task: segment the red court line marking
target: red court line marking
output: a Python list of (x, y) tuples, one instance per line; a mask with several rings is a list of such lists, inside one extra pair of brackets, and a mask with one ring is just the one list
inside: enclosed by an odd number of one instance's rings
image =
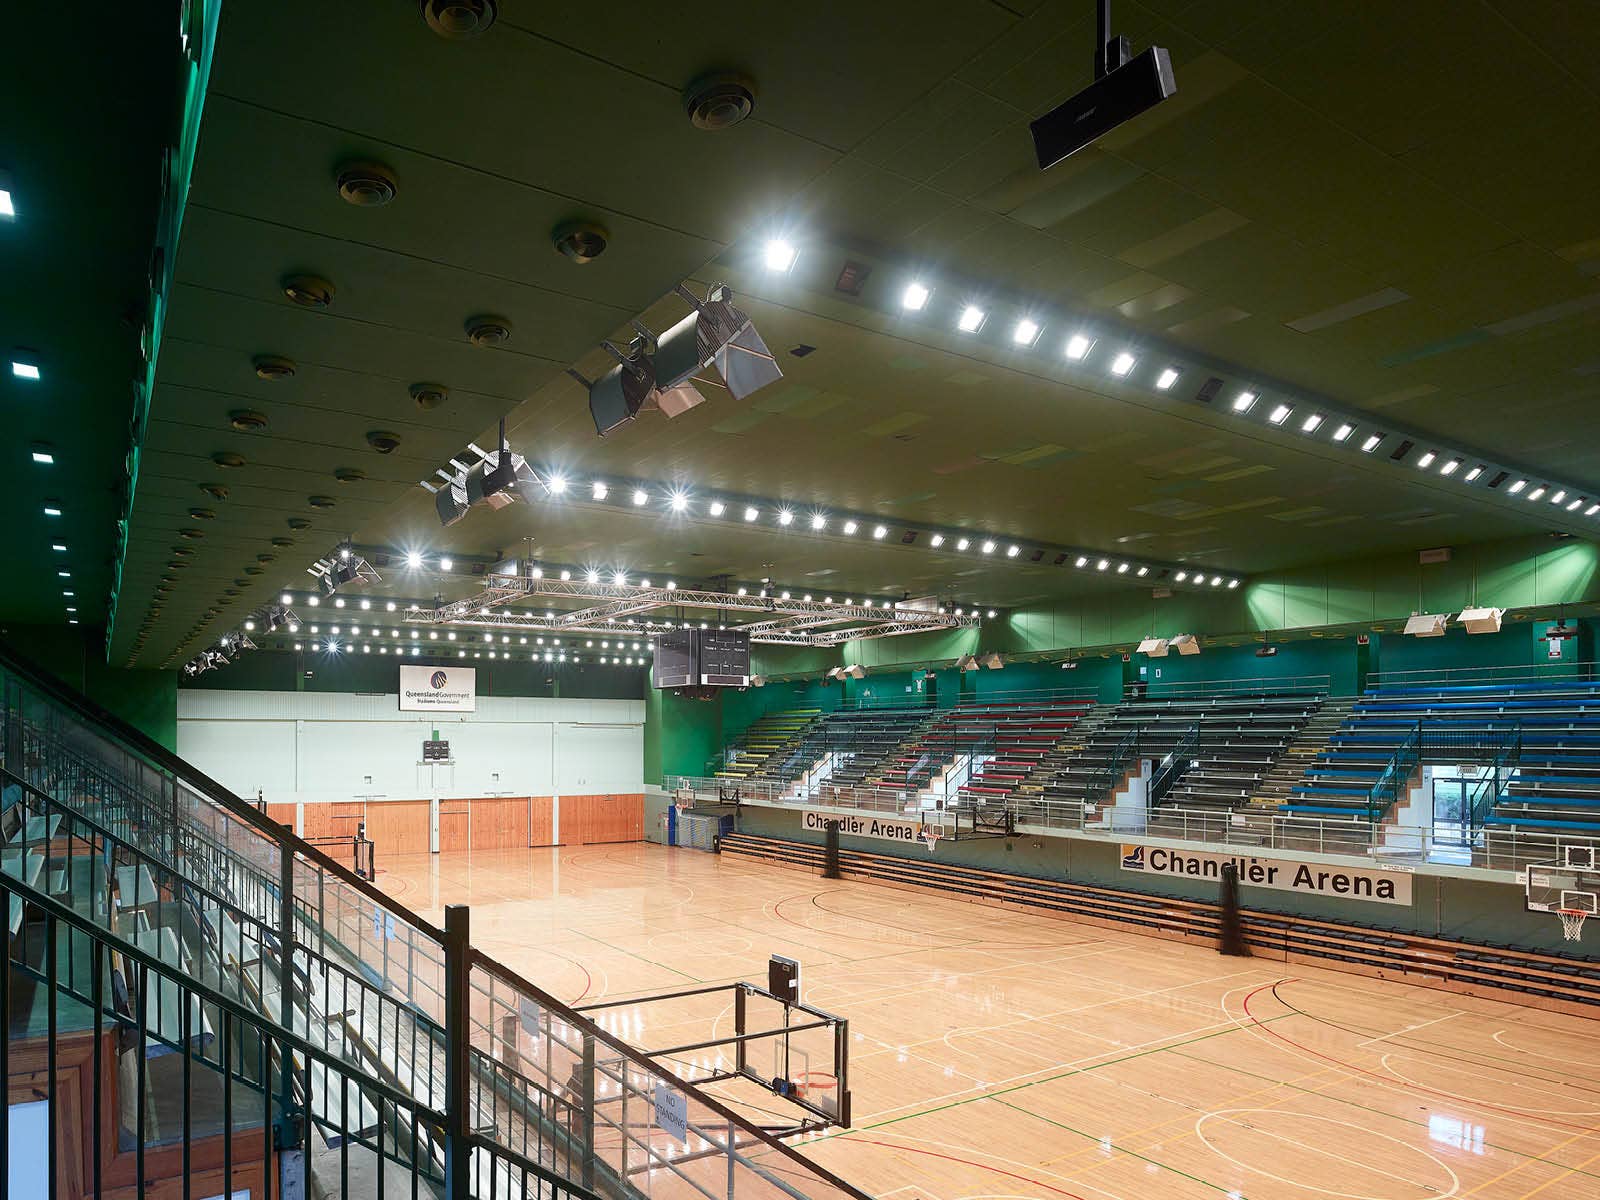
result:
[[(1279, 985), (1298, 981), (1291, 978), (1259, 986), (1244, 997), (1243, 1006), (1254, 1027), (1304, 1054), (1340, 1067), (1346, 1071), (1376, 1080), (1402, 1091), (1412, 1091), (1460, 1104), (1471, 1104), (1531, 1123), (1542, 1123), (1589, 1134), (1597, 1132), (1596, 1126), (1573, 1124), (1529, 1110), (1501, 1107), (1485, 1101), (1468, 1098), (1410, 1083), (1397, 1076), (1380, 1074), (1314, 1050), (1281, 1034), (1261, 1021), (1250, 1011), (1250, 1001), (1262, 991), (1275, 990)], [(1280, 998), (1280, 1002), (1297, 1014), (1322, 1023), (1313, 1015), (1294, 1008)]]
[(929, 1150), (866, 1138), (850, 1137), (849, 1141), (876, 1145), (902, 1151), (906, 1151), (975, 1167), (986, 1172), (1018, 1180), (1057, 1194), (1070, 1197), (1074, 1200), (1086, 1200), (1082, 1196), (1033, 1178), (964, 1158)]

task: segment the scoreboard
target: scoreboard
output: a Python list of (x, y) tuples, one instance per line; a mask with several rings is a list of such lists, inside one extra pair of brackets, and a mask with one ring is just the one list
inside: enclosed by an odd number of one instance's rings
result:
[(748, 687), (750, 679), (749, 636), (741, 632), (725, 630), (675, 630), (658, 635), (655, 640), (652, 676), (653, 686), (661, 689), (701, 686)]

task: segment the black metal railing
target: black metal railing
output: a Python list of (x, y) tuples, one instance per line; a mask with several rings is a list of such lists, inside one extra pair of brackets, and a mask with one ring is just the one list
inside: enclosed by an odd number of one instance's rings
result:
[(1126, 775), (1130, 764), (1138, 756), (1141, 730), (1135, 725), (1117, 743), (1106, 760), (1090, 777), (1085, 790), (1085, 800), (1093, 805), (1107, 802)]
[(1152, 777), (1148, 792), (1148, 803), (1152, 807), (1162, 802), (1182, 775), (1192, 766), (1199, 745), (1200, 725), (1196, 723), (1183, 733), (1176, 745), (1163, 759)]

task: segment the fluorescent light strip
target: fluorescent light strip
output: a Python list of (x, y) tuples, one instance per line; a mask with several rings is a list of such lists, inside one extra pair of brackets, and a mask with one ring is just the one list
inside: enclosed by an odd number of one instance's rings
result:
[(1232, 403), (1232, 410), (1237, 413), (1247, 413), (1256, 404), (1257, 396), (1254, 392), (1243, 391), (1236, 396)]

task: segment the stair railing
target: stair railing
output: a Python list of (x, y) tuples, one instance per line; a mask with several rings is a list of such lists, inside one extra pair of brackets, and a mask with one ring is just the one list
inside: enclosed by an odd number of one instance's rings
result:
[(1412, 773), (1420, 763), (1422, 755), (1423, 724), (1419, 722), (1401, 741), (1369, 790), (1366, 803), (1368, 820), (1374, 822), (1383, 819), (1406, 786)]
[(1119, 741), (1112, 751), (1106, 763), (1091, 776), (1086, 787), (1085, 801), (1089, 804), (1099, 804), (1108, 801), (1127, 772), (1128, 763), (1138, 756), (1141, 728), (1135, 724)]
[(1151, 781), (1148, 792), (1148, 805), (1153, 807), (1161, 803), (1170, 792), (1178, 780), (1191, 766), (1198, 748), (1200, 736), (1200, 726), (1198, 721), (1184, 733), (1175, 747), (1160, 763)]

